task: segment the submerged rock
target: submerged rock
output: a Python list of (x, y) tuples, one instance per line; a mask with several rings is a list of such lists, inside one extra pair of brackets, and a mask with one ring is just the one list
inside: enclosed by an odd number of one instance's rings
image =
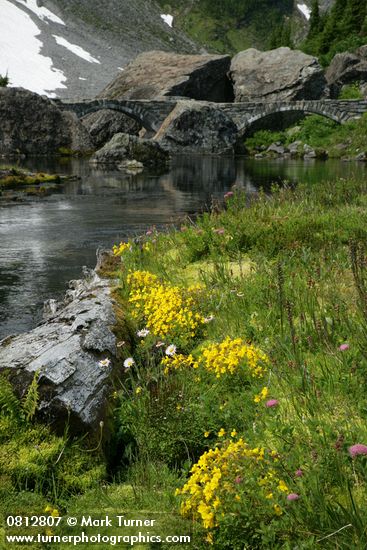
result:
[[(5, 371), (19, 396), (23, 396), (37, 371), (39, 375), (39, 415), (55, 429), (62, 432), (67, 424), (71, 433), (88, 432), (92, 433), (99, 429), (99, 422), (105, 419), (107, 410), (107, 398), (110, 392), (112, 379), (116, 366), (116, 339), (112, 329), (116, 322), (113, 300), (110, 293), (109, 282), (101, 278), (94, 272), (86, 279), (70, 282), (70, 288), (62, 303), (49, 302), (45, 308), (46, 320), (36, 328), (27, 333), (7, 338), (0, 342), (0, 372)], [(105, 367), (99, 361), (107, 359)]]
[(125, 160), (135, 160), (145, 165), (151, 165), (156, 166), (165, 165), (169, 159), (168, 153), (155, 141), (149, 139), (145, 139), (127, 134), (121, 133), (117, 133), (112, 139), (93, 155), (91, 162), (97, 164), (109, 164), (120, 163)]
[(94, 149), (87, 131), (73, 113), (61, 110), (47, 98), (20, 88), (0, 88), (0, 156), (25, 155), (40, 155), (55, 154), (63, 150), (84, 153)]
[(136, 174), (141, 173), (144, 169), (144, 164), (140, 162), (133, 159), (131, 160), (126, 160), (121, 163), (118, 165), (118, 169), (130, 174)]
[(238, 129), (234, 122), (223, 112), (215, 108), (215, 106), (202, 102), (196, 102), (188, 100), (182, 100), (177, 103), (175, 108), (163, 123), (160, 129), (154, 138), (165, 149), (173, 153), (219, 154), (224, 154), (233, 153), (238, 135)]
[(163, 96), (182, 96), (198, 100), (217, 101), (227, 101), (231, 99), (233, 93), (227, 75), (230, 65), (230, 55), (182, 55), (174, 53), (159, 51), (149, 51), (141, 54), (133, 61), (101, 92), (99, 96), (114, 99), (151, 99)]
[(304, 99), (309, 100), (322, 98), (328, 95), (327, 83), (322, 68), (316, 58), (297, 50), (292, 50), (286, 46), (269, 51), (262, 52), (253, 48), (240, 52), (233, 58), (229, 74), (234, 84), (235, 101), (239, 102), (252, 101), (267, 101), (271, 102), (280, 101), (299, 100)]

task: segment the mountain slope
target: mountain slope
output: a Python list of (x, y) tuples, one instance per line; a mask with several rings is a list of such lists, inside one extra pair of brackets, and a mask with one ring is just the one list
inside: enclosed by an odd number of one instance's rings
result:
[(151, 0), (111, 0), (88, 2), (79, 0), (0, 0), (0, 74), (8, 73), (11, 85), (24, 87), (36, 92), (59, 97), (93, 97), (104, 88), (129, 61), (142, 51), (156, 49), (181, 52), (196, 53), (199, 48), (184, 33), (171, 27), (164, 19), (158, 5)]
[[(217, 51), (221, 53), (235, 53), (250, 47), (255, 47), (259, 49), (268, 49), (275, 46), (298, 44), (304, 39), (308, 31), (312, 0), (178, 0), (171, 4), (171, 0), (159, 0), (162, 10), (167, 10), (174, 14), (176, 25), (181, 28), (197, 42), (201, 44), (210, 51)], [(329, 9), (335, 0), (319, 0), (321, 14)], [(278, 39), (278, 43), (274, 44), (274, 39)]]

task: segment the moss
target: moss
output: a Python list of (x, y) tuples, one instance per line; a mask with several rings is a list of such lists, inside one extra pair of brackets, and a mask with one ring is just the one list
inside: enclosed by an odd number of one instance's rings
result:
[(54, 183), (60, 183), (60, 176), (57, 174), (49, 174), (41, 172), (37, 173), (32, 173), (22, 170), (18, 168), (4, 168), (0, 167), (0, 188), (10, 188), (26, 186), (33, 186), (41, 184)]
[(57, 154), (63, 157), (87, 157), (94, 153), (94, 150), (83, 151), (75, 150), (65, 147), (59, 147), (57, 151)]

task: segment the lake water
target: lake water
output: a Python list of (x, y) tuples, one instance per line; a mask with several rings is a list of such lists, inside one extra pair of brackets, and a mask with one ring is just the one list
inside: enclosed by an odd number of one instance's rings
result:
[(109, 248), (115, 243), (130, 236), (140, 234), (153, 225), (159, 228), (176, 223), (187, 214), (191, 215), (209, 208), (213, 197), (220, 197), (235, 185), (252, 195), (261, 187), (268, 191), (272, 184), (306, 182), (319, 186), (324, 181), (338, 178), (367, 177), (367, 166), (363, 163), (343, 163), (338, 161), (310, 162), (287, 160), (257, 160), (225, 158), (180, 157), (172, 160), (169, 170), (159, 175), (146, 171), (136, 176), (130, 176), (116, 170), (103, 170), (93, 167), (85, 160), (54, 161), (49, 160), (25, 161), (22, 165), (34, 170), (78, 175), (82, 179), (64, 184), (58, 191), (45, 198), (11, 203), (0, 203), (0, 338), (28, 330), (41, 321), (43, 300), (61, 297), (69, 280), (80, 277), (83, 265), (94, 267), (97, 247)]

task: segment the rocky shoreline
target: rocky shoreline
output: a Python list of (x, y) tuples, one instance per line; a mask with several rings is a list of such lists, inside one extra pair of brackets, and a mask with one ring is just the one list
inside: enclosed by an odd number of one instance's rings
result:
[(24, 334), (8, 336), (0, 342), (0, 373), (4, 373), (12, 384), (18, 396), (23, 397), (37, 372), (38, 375), (39, 417), (50, 425), (56, 431), (62, 433), (67, 424), (73, 433), (89, 432), (98, 435), (101, 422), (105, 422), (108, 416), (108, 402), (116, 369), (117, 341), (113, 330), (117, 323), (116, 303), (111, 292), (111, 281), (98, 273), (107, 254), (99, 251), (96, 270), (84, 269), (84, 279), (69, 282), (69, 289), (60, 303), (50, 299), (44, 306), (44, 321), (34, 329)]
[[(264, 145), (256, 147), (248, 156), (257, 159), (265, 159), (274, 158), (289, 159), (291, 158), (296, 159), (311, 160), (315, 159), (322, 160), (327, 160), (329, 157), (329, 153), (327, 149), (321, 148), (314, 148), (307, 144), (297, 140), (288, 145), (285, 145), (280, 142), (274, 142), (268, 147)], [(344, 162), (358, 161), (359, 162), (367, 162), (367, 152), (363, 151), (352, 157), (346, 156), (341, 156), (340, 160)], [(341, 143), (341, 148), (344, 146)]]

